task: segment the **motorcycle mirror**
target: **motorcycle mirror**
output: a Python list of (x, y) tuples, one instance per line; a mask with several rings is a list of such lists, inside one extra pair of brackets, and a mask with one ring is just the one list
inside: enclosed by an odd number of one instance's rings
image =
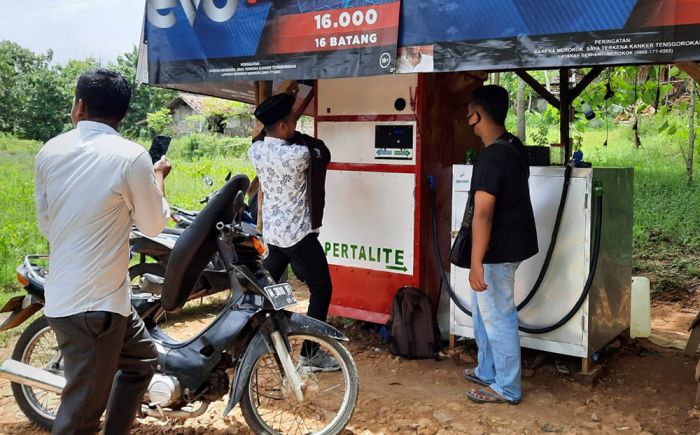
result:
[(245, 205), (244, 198), (244, 193), (240, 190), (236, 195), (234, 200), (233, 203), (233, 209), (235, 216), (239, 219), (244, 210)]
[(203, 183), (208, 186), (213, 186), (213, 182), (212, 178), (208, 176), (204, 176), (203, 179)]

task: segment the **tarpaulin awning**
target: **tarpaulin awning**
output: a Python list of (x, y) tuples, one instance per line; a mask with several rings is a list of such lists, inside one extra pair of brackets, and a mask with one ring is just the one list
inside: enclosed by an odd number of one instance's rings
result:
[(238, 99), (254, 80), (312, 79), (399, 73), (523, 69), (659, 63), (700, 60), (700, 0), (386, 0), (147, 0), (143, 45), (142, 80), (147, 83)]

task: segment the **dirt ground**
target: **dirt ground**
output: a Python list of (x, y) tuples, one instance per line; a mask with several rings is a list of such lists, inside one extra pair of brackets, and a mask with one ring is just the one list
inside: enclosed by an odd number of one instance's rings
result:
[[(414, 361), (402, 360), (390, 354), (375, 329), (364, 324), (332, 319), (332, 323), (345, 331), (351, 340), (349, 346), (360, 372), (360, 394), (356, 410), (345, 434), (381, 434), (392, 433), (443, 434), (466, 433), (475, 434), (508, 433), (530, 434), (546, 432), (573, 434), (601, 433), (632, 434), (700, 433), (700, 414), (692, 406), (697, 385), (692, 378), (698, 358), (685, 358), (679, 350), (658, 347), (648, 340), (631, 341), (603, 356), (604, 373), (597, 385), (589, 386), (576, 375), (578, 361), (524, 350), (523, 402), (517, 406), (473, 404), (466, 399), (465, 392), (471, 385), (462, 379), (461, 372), (465, 367), (474, 365), (475, 350), (471, 342), (461, 343), (456, 350), (446, 353), (441, 361), (428, 360)], [(132, 431), (136, 434), (250, 434), (239, 411), (226, 418), (221, 417), (223, 403), (219, 403), (200, 418), (179, 423), (164, 422), (151, 418), (139, 421)], [(674, 294), (653, 301), (653, 327), (655, 334), (670, 334), (680, 341), (687, 337), (687, 325), (700, 307), (700, 302), (695, 294)], [(8, 382), (0, 380), (0, 434), (38, 434), (45, 433), (30, 424), (16, 406)], [(176, 326), (182, 331), (197, 329), (207, 322), (205, 318)], [(0, 359), (8, 358), (13, 342), (0, 350)]]

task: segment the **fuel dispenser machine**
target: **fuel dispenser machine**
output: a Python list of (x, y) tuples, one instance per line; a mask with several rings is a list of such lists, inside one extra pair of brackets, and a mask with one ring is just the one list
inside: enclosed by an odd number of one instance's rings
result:
[[(429, 176), (434, 180), (438, 239), (443, 267), (447, 267), (452, 234), (459, 228), (470, 184), (471, 166), (465, 164), (468, 149), (478, 150), (482, 143), (467, 130), (466, 114), (470, 93), (484, 82), (485, 74), (465, 73), (405, 74), (375, 77), (319, 80), (315, 89), (316, 134), (330, 148), (332, 155), (326, 182), (326, 209), (319, 237), (330, 266), (334, 289), (330, 314), (382, 324), (389, 322), (393, 296), (401, 286), (414, 286), (429, 294), (436, 308), (441, 294), (441, 276), (431, 227), (433, 217)], [(537, 226), (540, 254), (522, 263), (516, 275), (516, 302), (526, 299), (539, 275), (543, 275), (540, 285), (519, 313), (523, 329), (521, 343), (527, 347), (586, 358), (629, 327), (631, 278), (633, 173), (631, 169), (572, 169), (551, 259), (545, 264), (565, 183), (564, 167), (532, 167), (529, 183)], [(443, 313), (451, 335), (472, 337), (471, 318), (450, 302)], [(469, 303), (468, 270), (451, 267), (449, 279), (461, 300)], [(587, 284), (592, 259), (597, 259), (593, 279)]]
[(432, 175), (438, 182), (437, 197), (442, 233), (440, 239), (442, 253), (449, 252), (452, 164), (466, 161), (466, 149), (476, 147), (478, 140), (468, 134), (465, 120), (468, 98), (472, 90), (484, 83), (485, 74), (461, 73), (407, 74), (360, 78), (318, 80), (316, 88), (316, 135), (326, 143), (332, 155), (326, 182), (326, 208), (319, 238), (325, 250), (330, 267), (333, 284), (331, 314), (383, 324), (389, 321), (393, 296), (401, 286), (413, 286), (426, 292), (437, 305), (440, 292), (440, 276), (434, 260), (428, 177)]
[[(526, 298), (530, 301), (519, 309), (521, 346), (584, 358), (588, 358), (628, 328), (630, 324), (630, 303), (632, 266), (633, 194), (633, 169), (583, 168), (571, 170), (566, 200), (562, 206), (562, 191), (565, 187), (566, 171), (561, 167), (531, 167), (529, 186), (538, 235), (539, 253), (521, 264), (516, 273), (515, 282), (515, 303), (520, 306)], [(453, 169), (452, 200), (452, 235), (459, 229), (467, 199), (472, 171), (472, 165), (455, 165)], [(472, 319), (452, 303), (450, 310), (450, 330), (452, 335), (473, 337)], [(468, 276), (469, 270), (451, 267), (451, 284), (462, 302), (470, 307)], [(560, 225), (552, 247), (552, 239), (560, 205), (562, 209)], [(544, 263), (551, 245), (552, 249), (550, 262)], [(539, 276), (543, 277), (539, 286), (534, 288)], [(534, 296), (527, 297), (534, 290)]]

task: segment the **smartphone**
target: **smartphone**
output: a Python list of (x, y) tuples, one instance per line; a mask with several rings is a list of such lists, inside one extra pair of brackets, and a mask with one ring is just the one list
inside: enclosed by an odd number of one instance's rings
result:
[(149, 153), (152, 159), (153, 164), (160, 160), (163, 155), (166, 155), (172, 138), (168, 136), (159, 136), (154, 137), (150, 148)]

